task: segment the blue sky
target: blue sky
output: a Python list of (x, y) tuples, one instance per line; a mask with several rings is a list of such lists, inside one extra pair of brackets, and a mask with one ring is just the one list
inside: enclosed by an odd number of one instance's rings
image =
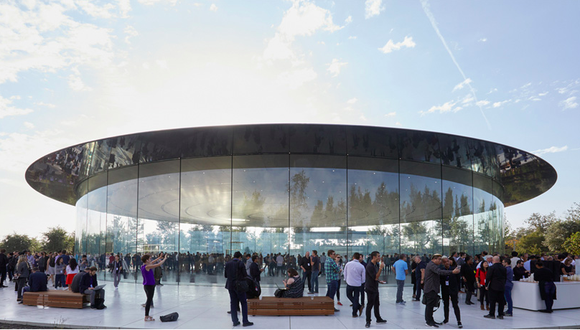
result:
[(463, 135), (501, 143), (540, 155), (557, 169), (560, 179), (550, 191), (530, 201), (506, 209), (507, 219), (517, 228), (533, 212), (564, 214), (579, 199), (577, 166), (580, 162), (580, 97), (580, 48), (578, 41), (580, 2), (481, 1), (477, 2), (451, 1), (235, 1), (121, 0), (109, 1), (37, 0), (0, 1), (0, 155), (1, 237), (14, 231), (35, 236), (49, 227), (59, 225), (73, 231), (76, 209), (42, 196), (27, 185), (23, 175), (29, 164), (49, 152), (89, 140), (142, 131), (199, 126), (253, 123), (338, 123), (419, 129)]

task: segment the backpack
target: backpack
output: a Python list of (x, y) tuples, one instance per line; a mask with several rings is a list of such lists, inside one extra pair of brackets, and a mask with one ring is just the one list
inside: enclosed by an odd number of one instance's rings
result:
[(246, 276), (246, 282), (248, 283), (249, 289), (247, 293), (246, 292), (247, 298), (248, 299), (258, 298), (261, 294), (261, 288), (258, 282), (248, 276), (247, 278)]
[(177, 321), (177, 320), (179, 316), (180, 315), (176, 312), (174, 312), (169, 314), (161, 316), (160, 317), (161, 322), (170, 322)]

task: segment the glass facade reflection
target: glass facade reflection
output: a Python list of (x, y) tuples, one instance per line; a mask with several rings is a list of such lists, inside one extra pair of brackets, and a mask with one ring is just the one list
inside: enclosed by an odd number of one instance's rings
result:
[[(503, 208), (540, 195), (555, 183), (556, 173), (550, 165), (536, 156), (513, 148), (473, 139), (437, 133), (373, 127), (321, 125), (284, 125), (280, 124), (182, 129), (130, 135), (89, 142), (61, 150), (43, 157), (29, 167), (25, 176), (31, 186), (46, 196), (77, 206), (75, 254), (87, 254), (90, 262), (105, 270), (111, 253), (121, 253), (130, 273), (126, 281), (137, 281), (141, 254), (165, 252), (170, 256), (163, 270), (162, 283), (224, 285), (223, 266), (235, 251), (260, 254), (265, 271), (262, 284), (277, 283), (286, 268), (295, 267), (306, 251), (318, 250), (320, 255), (331, 248), (344, 257), (356, 252), (367, 254), (377, 249), (389, 259), (400, 253), (424, 255), (462, 251), (472, 254), (484, 251), (503, 252)], [(108, 280), (109, 273), (103, 270), (98, 276)]]

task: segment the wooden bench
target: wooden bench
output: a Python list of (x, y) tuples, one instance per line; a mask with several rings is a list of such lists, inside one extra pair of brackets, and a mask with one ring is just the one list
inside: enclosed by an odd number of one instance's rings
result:
[(73, 308), (82, 309), (85, 303), (90, 303), (90, 295), (67, 291), (49, 290), (50, 291), (36, 292), (25, 292), (23, 296), (23, 304), (33, 306), (57, 307), (66, 308)]
[(248, 314), (254, 316), (258, 315), (273, 316), (328, 315), (334, 315), (334, 302), (331, 298), (324, 296), (310, 296), (312, 297), (292, 298), (263, 297), (260, 299), (248, 299)]

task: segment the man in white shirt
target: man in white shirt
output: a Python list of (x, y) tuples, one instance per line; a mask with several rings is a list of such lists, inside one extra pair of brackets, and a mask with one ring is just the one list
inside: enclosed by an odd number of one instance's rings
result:
[(520, 260), (522, 260), (518, 257), (518, 253), (515, 251), (512, 252), (512, 257), (510, 261), (511, 261), (511, 265), (510, 265), (513, 270), (517, 265), (517, 261)]
[(359, 296), (363, 289), (363, 284), (365, 280), (365, 268), (359, 261), (360, 257), (360, 253), (353, 253), (353, 259), (345, 265), (344, 270), (344, 278), (347, 285), (347, 295), (348, 299), (352, 302), (352, 317), (357, 317), (362, 315), (363, 307), (359, 302)]

